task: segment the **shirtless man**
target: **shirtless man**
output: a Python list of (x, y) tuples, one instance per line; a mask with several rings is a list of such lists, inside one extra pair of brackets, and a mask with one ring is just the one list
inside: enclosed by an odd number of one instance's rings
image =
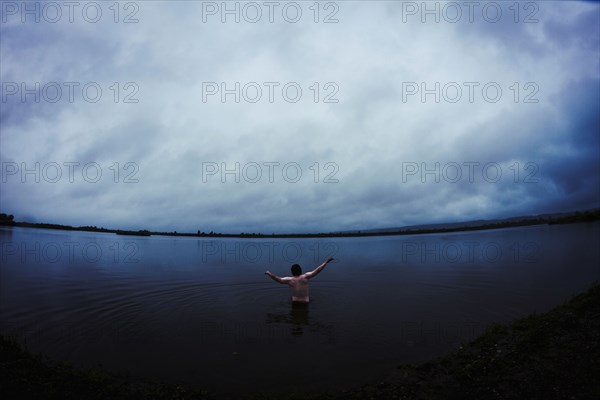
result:
[(264, 272), (275, 281), (282, 284), (287, 284), (291, 287), (292, 295), (292, 302), (307, 303), (309, 302), (309, 293), (308, 280), (315, 276), (324, 269), (327, 264), (333, 260), (333, 258), (328, 258), (325, 262), (320, 265), (313, 271), (303, 274), (300, 266), (297, 264), (292, 265), (291, 270), (293, 277), (280, 277), (268, 271)]

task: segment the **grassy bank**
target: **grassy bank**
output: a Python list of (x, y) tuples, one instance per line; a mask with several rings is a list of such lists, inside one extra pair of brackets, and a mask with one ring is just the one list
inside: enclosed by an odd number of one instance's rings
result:
[(509, 324), (492, 326), (478, 339), (450, 354), (430, 362), (416, 366), (402, 365), (382, 382), (367, 385), (349, 392), (343, 397), (335, 398), (419, 399), (600, 399), (600, 313), (600, 284), (596, 283), (584, 293), (573, 298), (565, 304), (545, 313), (526, 317)]
[[(414, 366), (402, 365), (382, 381), (328, 395), (312, 396), (312, 400), (365, 399), (594, 399), (600, 398), (600, 381), (597, 376), (600, 369), (600, 284), (596, 283), (591, 288), (562, 305), (548, 312), (520, 319), (510, 324), (491, 326), (481, 337), (450, 354), (427, 363)], [(0, 338), (0, 381), (3, 398), (71, 399), (205, 399), (216, 398), (205, 392), (188, 390), (179, 386), (142, 381), (98, 370), (82, 370), (50, 361), (39, 355), (32, 355), (11, 339)], [(251, 399), (266, 399), (262, 396), (250, 396)], [(303, 397), (290, 395), (290, 399), (299, 399)]]
[(79, 369), (63, 363), (58, 363), (38, 354), (32, 354), (12, 339), (0, 336), (0, 393), (3, 399), (25, 399), (88, 400), (113, 399), (117, 400), (134, 399), (181, 400), (190, 399), (203, 400), (212, 398), (208, 393), (200, 391), (194, 391), (175, 385), (143, 380), (113, 373), (99, 369)]

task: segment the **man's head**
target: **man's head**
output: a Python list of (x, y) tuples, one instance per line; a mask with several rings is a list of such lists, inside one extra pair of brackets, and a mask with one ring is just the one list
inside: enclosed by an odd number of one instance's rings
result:
[(294, 276), (298, 276), (302, 274), (302, 270), (299, 264), (295, 264), (291, 266), (291, 271)]

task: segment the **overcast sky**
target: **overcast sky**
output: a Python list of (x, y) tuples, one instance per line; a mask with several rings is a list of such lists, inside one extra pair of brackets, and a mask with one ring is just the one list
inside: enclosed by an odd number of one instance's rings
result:
[(228, 2), (225, 12), (222, 2), (161, 1), (109, 2), (76, 4), (3, 2), (0, 28), (2, 92), (0, 134), (2, 172), (0, 211), (15, 215), (15, 220), (130, 229), (238, 232), (308, 232), (376, 228), (577, 210), (600, 206), (599, 79), (599, 3), (590, 2), (493, 2), (429, 2), (424, 10), (422, 2), (362, 1), (264, 3)]

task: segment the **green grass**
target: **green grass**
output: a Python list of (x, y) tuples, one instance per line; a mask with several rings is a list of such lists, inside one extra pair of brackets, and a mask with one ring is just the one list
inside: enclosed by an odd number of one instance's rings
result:
[[(600, 399), (600, 284), (595, 283), (591, 288), (562, 305), (546, 313), (528, 316), (509, 324), (495, 325), (474, 341), (441, 358), (419, 365), (402, 365), (380, 381), (355, 388), (340, 389), (339, 393), (305, 397), (300, 394), (288, 394), (287, 399), (337, 400), (346, 399), (533, 399)], [(40, 355), (33, 355), (13, 340), (0, 337), (0, 392), (3, 398), (70, 399), (211, 399), (219, 397), (203, 391), (195, 391), (175, 385), (144, 381), (95, 369), (83, 370), (49, 360)], [(263, 395), (248, 395), (248, 399), (272, 399)]]

